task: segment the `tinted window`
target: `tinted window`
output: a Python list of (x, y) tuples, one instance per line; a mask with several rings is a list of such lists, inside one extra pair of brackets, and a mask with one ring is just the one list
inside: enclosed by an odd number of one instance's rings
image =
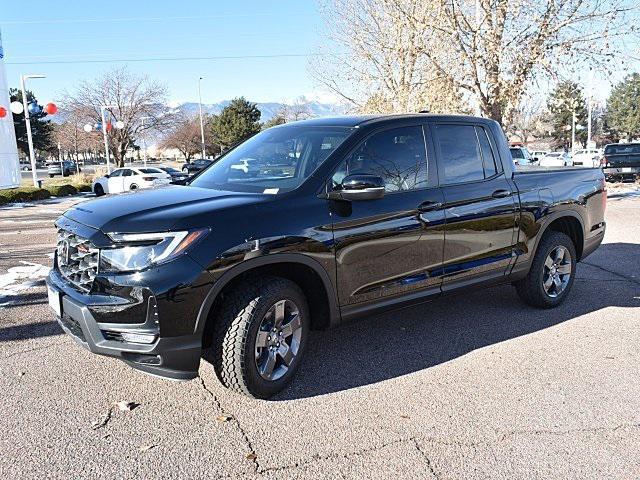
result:
[(233, 191), (258, 192), (268, 194), (282, 193), (296, 188), (309, 177), (328, 156), (352, 133), (353, 129), (349, 128), (308, 125), (298, 125), (292, 123), (262, 131), (222, 156), (206, 170), (192, 181), (193, 186)]
[(605, 155), (626, 154), (636, 154), (640, 153), (640, 144), (617, 144), (613, 145), (607, 145), (604, 151)]
[(434, 129), (437, 147), (439, 151), (439, 161), (443, 174), (442, 183), (449, 184), (480, 180), (485, 178), (481, 153), (474, 126), (468, 125), (455, 125), (437, 124)]
[(134, 174), (132, 170), (128, 169), (126, 169), (122, 171), (122, 176), (132, 176)]
[(512, 158), (517, 159), (524, 158), (522, 152), (519, 148), (510, 148), (510, 152), (512, 156)]
[(163, 171), (159, 169), (151, 168), (140, 168), (139, 171), (146, 174), (152, 174), (163, 173)]
[(427, 163), (423, 132), (421, 127), (414, 126), (387, 130), (373, 135), (366, 140), (345, 160), (334, 174), (333, 179), (334, 186), (340, 184), (345, 176), (353, 174), (369, 174), (381, 177), (385, 182), (385, 190), (389, 192), (415, 189), (427, 187)]
[(118, 177), (122, 176), (123, 172), (124, 171), (120, 169), (113, 171), (110, 175), (110, 177)]
[(498, 171), (496, 164), (496, 160), (488, 138), (487, 133), (484, 128), (476, 127), (477, 136), (480, 144), (482, 154), (485, 173), (485, 177), (490, 177), (496, 175)]

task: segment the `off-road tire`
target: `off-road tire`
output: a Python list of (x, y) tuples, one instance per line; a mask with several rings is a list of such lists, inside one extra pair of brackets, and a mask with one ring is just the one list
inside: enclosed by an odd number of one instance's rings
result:
[[(540, 308), (553, 308), (561, 304), (567, 297), (572, 287), (575, 278), (577, 257), (575, 247), (571, 239), (565, 233), (554, 231), (548, 231), (544, 235), (539, 244), (534, 256), (530, 270), (525, 278), (514, 283), (517, 292), (521, 300), (529, 305)], [(559, 246), (563, 246), (568, 250), (571, 256), (571, 272), (568, 284), (560, 294), (556, 297), (552, 297), (548, 295), (543, 286), (544, 265), (548, 255)]]
[[(212, 347), (207, 355), (214, 367), (216, 375), (225, 387), (251, 397), (265, 399), (270, 397), (282, 390), (293, 378), (303, 356), (308, 332), (310, 328), (309, 313), (307, 301), (301, 289), (293, 282), (280, 277), (268, 276), (262, 276), (248, 279), (238, 284), (230, 291), (225, 294), (214, 325)], [(298, 306), (302, 327), (302, 335), (298, 351), (286, 374), (278, 380), (266, 380), (260, 376), (255, 359), (255, 345), (258, 329), (265, 314), (274, 304), (283, 299), (290, 299)]]

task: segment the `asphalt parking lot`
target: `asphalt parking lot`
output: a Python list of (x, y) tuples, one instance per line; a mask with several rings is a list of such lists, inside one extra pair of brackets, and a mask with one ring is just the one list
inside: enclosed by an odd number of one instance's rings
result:
[[(569, 300), (554, 311), (534, 310), (520, 303), (512, 287), (500, 287), (454, 297), (313, 334), (307, 356), (295, 382), (273, 401), (256, 401), (225, 391), (217, 382), (211, 366), (203, 362), (198, 380), (180, 383), (145, 376), (114, 359), (95, 356), (77, 347), (59, 328), (48, 306), (42, 279), (50, 265), (55, 235), (52, 223), (74, 200), (54, 200), (17, 208), (0, 207), (0, 423), (0, 478), (239, 478), (589, 478), (640, 478), (640, 196), (610, 197), (607, 213), (608, 229), (603, 246), (578, 267), (578, 276)], [(133, 410), (121, 410), (115, 403), (123, 401), (138, 404)]]

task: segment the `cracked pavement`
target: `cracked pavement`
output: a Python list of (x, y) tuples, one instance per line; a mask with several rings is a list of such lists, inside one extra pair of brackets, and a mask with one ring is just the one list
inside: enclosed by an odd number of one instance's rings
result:
[[(0, 389), (4, 396), (0, 413), (0, 478), (203, 478), (426, 478), (446, 479), (471, 478), (639, 478), (640, 470), (640, 197), (609, 199), (607, 214), (608, 229), (603, 246), (580, 265), (572, 294), (563, 306), (546, 312), (522, 306), (511, 287), (505, 286), (441, 299), (429, 304), (370, 318), (329, 331), (312, 333), (306, 358), (293, 385), (272, 401), (256, 401), (228, 392), (219, 385), (210, 365), (203, 362), (198, 380), (176, 383), (138, 373), (119, 361), (90, 354), (63, 335), (48, 308), (42, 280), (12, 296), (0, 312)], [(0, 276), (23, 261), (50, 265), (55, 233), (51, 222), (75, 200), (19, 209), (0, 209)], [(131, 412), (112, 407), (119, 400), (139, 403)]]

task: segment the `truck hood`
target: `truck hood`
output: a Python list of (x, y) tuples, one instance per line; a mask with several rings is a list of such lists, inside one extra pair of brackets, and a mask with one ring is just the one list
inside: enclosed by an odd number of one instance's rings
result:
[(65, 212), (64, 216), (82, 224), (109, 233), (143, 233), (197, 228), (211, 226), (211, 221), (217, 211), (233, 208), (245, 207), (265, 201), (267, 196), (259, 194), (222, 191), (188, 186), (169, 185), (163, 188), (139, 191), (106, 197), (78, 204)]

